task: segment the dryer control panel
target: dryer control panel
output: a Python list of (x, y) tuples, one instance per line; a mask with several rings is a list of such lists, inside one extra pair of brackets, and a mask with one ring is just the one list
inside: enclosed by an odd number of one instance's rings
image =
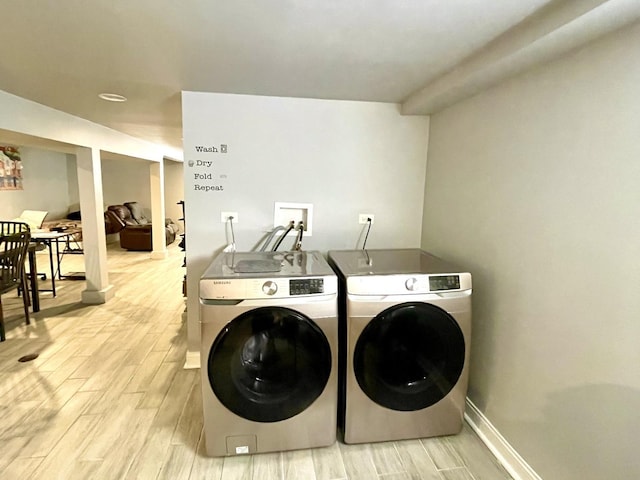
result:
[(471, 290), (471, 273), (463, 273), (386, 275), (350, 276), (346, 279), (348, 293), (356, 295), (392, 295), (417, 294), (457, 292)]
[(426, 276), (409, 277), (405, 282), (406, 289), (412, 292), (433, 292), (453, 290), (460, 290), (461, 286), (460, 275), (430, 275)]
[(433, 292), (435, 291), (456, 290), (460, 289), (460, 275), (438, 275), (436, 276), (429, 276), (429, 290)]

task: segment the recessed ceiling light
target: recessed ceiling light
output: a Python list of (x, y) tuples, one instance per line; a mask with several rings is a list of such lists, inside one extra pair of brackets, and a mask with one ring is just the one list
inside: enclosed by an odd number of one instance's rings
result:
[(121, 95), (113, 93), (101, 93), (97, 96), (105, 101), (116, 102), (126, 102), (127, 98)]

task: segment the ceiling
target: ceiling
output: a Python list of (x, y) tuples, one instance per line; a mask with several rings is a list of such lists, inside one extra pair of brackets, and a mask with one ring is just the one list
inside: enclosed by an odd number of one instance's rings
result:
[[(4, 2), (2, 34), (0, 45), (0, 89), (157, 144), (182, 149), (181, 90), (330, 99), (402, 102), (448, 71), (551, 1), (547, 0), (190, 0), (115, 0), (92, 2), (78, 0)], [(127, 103), (109, 103), (97, 98), (100, 92), (114, 92), (129, 97)], [(581, 3), (604, 3), (586, 0)]]

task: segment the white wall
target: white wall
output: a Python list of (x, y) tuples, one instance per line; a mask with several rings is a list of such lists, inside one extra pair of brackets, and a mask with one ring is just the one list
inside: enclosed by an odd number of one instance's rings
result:
[(71, 154), (66, 154), (67, 164), (67, 187), (69, 194), (69, 209), (74, 212), (80, 210), (79, 204), (80, 200), (77, 168), (77, 160), (75, 155)]
[(471, 269), (474, 276), (474, 330), (471, 355), (470, 398), (543, 479), (640, 479), (640, 460), (637, 454), (637, 435), (640, 430), (640, 347), (640, 220), (640, 26), (636, 25), (596, 42), (575, 53), (464, 101), (432, 117), (426, 182), (422, 247)]
[[(415, 247), (419, 246), (428, 130), (428, 117), (402, 117), (396, 104), (334, 101), (183, 92), (184, 158), (188, 270), (188, 306), (189, 350), (199, 350), (198, 279), (214, 257), (230, 240), (220, 219), (220, 211), (238, 211), (239, 223), (234, 227), (238, 250), (249, 250), (273, 225), (274, 201), (313, 203), (313, 236), (304, 239), (303, 248), (321, 250), (355, 248), (362, 233), (362, 225), (358, 225), (358, 213), (375, 213), (375, 223), (367, 243), (367, 247)], [(227, 145), (228, 153), (196, 153), (195, 145), (214, 146), (219, 150), (221, 144)], [(220, 185), (224, 190), (206, 192), (196, 189), (196, 185), (205, 186)], [(197, 166), (197, 160), (214, 162), (211, 168)], [(196, 180), (196, 174), (212, 175), (211, 179)], [(287, 249), (293, 241), (286, 240)]]
[[(0, 191), (0, 218), (7, 219), (16, 218), (24, 209), (48, 211), (47, 220), (63, 218), (71, 211), (79, 211), (79, 197), (76, 160), (75, 155), (29, 147), (19, 146), (23, 165), (24, 190)], [(120, 160), (108, 159), (102, 161), (103, 189), (105, 206), (131, 201), (139, 201), (146, 210), (149, 217), (151, 208), (149, 170), (150, 162), (139, 160)], [(178, 219), (182, 214), (181, 207), (175, 203), (184, 198), (183, 179), (183, 163), (165, 160), (165, 202), (166, 216), (172, 219), (180, 226)]]
[(145, 209), (146, 215), (150, 218), (151, 199), (150, 184), (150, 162), (139, 160), (109, 159), (102, 159), (103, 194), (105, 206), (122, 204), (126, 202), (132, 202), (137, 201)]
[(67, 156), (64, 154), (41, 149), (18, 146), (20, 152), (23, 168), (23, 190), (6, 190), (0, 191), (0, 219), (11, 219), (16, 217), (24, 210), (40, 210), (49, 212), (46, 219), (54, 219), (66, 217), (71, 202), (69, 190)]
[[(147, 216), (151, 219), (150, 162), (141, 160), (125, 159), (102, 159), (103, 192), (105, 208), (110, 205), (122, 204), (125, 202), (136, 201), (140, 203), (144, 209)], [(164, 160), (165, 214), (166, 218), (171, 218), (182, 229), (182, 222), (177, 221), (182, 215), (182, 208), (176, 203), (184, 198), (183, 163), (169, 160)]]
[(171, 218), (182, 231), (184, 226), (183, 222), (178, 220), (183, 216), (182, 208), (177, 202), (184, 200), (184, 180), (183, 176), (184, 168), (184, 163), (168, 160), (164, 160), (164, 169), (165, 181), (164, 185), (165, 195), (165, 214), (167, 218)]

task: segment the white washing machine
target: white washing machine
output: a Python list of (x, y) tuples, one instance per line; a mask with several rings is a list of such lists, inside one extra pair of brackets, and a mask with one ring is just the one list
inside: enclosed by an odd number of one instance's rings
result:
[(322, 255), (317, 251), (302, 252), (270, 252), (222, 253), (213, 262), (200, 279), (201, 347), (201, 369), (206, 451), (211, 457), (299, 449), (330, 445), (336, 440), (338, 323), (337, 316), (337, 277)]
[(329, 251), (329, 261), (339, 275), (340, 289), (340, 338), (341, 344), (340, 419), (346, 444), (439, 436), (458, 433), (462, 427), (468, 380), (471, 325), (471, 275), (419, 249)]

